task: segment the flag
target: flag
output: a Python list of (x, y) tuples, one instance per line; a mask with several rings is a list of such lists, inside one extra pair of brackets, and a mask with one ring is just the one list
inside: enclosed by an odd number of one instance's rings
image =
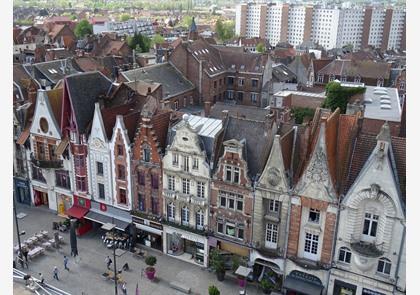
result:
[(136, 285), (136, 290), (135, 295), (140, 295), (138, 287), (138, 282)]

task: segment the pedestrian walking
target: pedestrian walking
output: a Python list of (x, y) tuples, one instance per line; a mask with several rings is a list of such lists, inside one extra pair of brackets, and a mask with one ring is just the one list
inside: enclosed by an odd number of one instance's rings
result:
[(121, 288), (122, 288), (123, 295), (127, 295), (127, 291), (126, 284), (125, 282), (123, 283)]
[(27, 286), (30, 284), (28, 282), (31, 277), (31, 275), (27, 274), (22, 278), (25, 280), (25, 285)]
[(28, 261), (28, 253), (29, 251), (25, 248), (23, 248), (22, 251), (22, 253), (25, 259), (27, 265)]
[(105, 261), (107, 265), (107, 269), (110, 270), (110, 266), (112, 263), (112, 261), (110, 257), (108, 255), (105, 260)]
[(44, 278), (42, 274), (43, 273), (39, 273), (39, 277), (40, 283), (42, 286), (44, 283)]
[(54, 266), (53, 273), (53, 278), (57, 280), (59, 280), (58, 275), (58, 267), (56, 266)]
[(68, 257), (64, 255), (64, 267), (68, 272), (69, 270), (69, 269), (67, 265), (68, 265)]

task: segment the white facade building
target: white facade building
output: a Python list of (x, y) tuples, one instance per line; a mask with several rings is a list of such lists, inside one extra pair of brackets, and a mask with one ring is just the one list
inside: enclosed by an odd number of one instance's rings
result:
[(288, 21), (288, 41), (291, 45), (296, 46), (300, 44), (304, 41), (304, 36), (305, 18), (306, 14), (305, 13), (305, 7), (303, 6), (292, 6), (289, 8)]

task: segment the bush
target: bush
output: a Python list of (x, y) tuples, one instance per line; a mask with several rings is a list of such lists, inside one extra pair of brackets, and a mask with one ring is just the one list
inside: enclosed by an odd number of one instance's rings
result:
[(156, 257), (152, 256), (147, 256), (145, 260), (145, 262), (148, 266), (152, 267), (156, 264), (157, 260)]
[(209, 295), (220, 295), (220, 292), (216, 286), (212, 285), (211, 287), (210, 285), (208, 289)]
[(240, 258), (238, 256), (234, 255), (232, 258), (232, 269), (234, 273), (238, 268), (240, 265)]
[(311, 118), (313, 118), (315, 110), (309, 108), (295, 107), (296, 108), (292, 108), (292, 113), (294, 116), (296, 125), (297, 124), (302, 124), (303, 120), (308, 117)]
[(325, 87), (327, 96), (322, 106), (322, 107), (329, 108), (333, 111), (340, 107), (340, 113), (345, 113), (348, 101), (351, 97), (357, 94), (361, 94), (366, 91), (366, 87), (344, 87), (340, 85), (340, 83), (331, 81)]
[(269, 290), (273, 288), (275, 286), (267, 279), (265, 278), (261, 280), (260, 284), (262, 289), (265, 290)]
[(214, 268), (217, 273), (221, 273), (225, 272), (225, 269), (224, 262), (219, 250), (217, 249), (213, 249), (210, 253), (210, 266)]

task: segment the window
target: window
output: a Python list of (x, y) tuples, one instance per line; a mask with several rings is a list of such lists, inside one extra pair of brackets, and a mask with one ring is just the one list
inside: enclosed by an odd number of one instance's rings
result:
[(173, 166), (178, 166), (179, 160), (178, 154), (174, 153), (172, 155), (172, 162)]
[(86, 178), (84, 177), (76, 176), (76, 189), (79, 191), (85, 192), (87, 191), (86, 186)]
[(225, 229), (225, 234), (229, 236), (236, 237), (235, 232), (235, 225), (233, 224), (226, 223)]
[(389, 259), (385, 258), (380, 258), (378, 262), (377, 272), (389, 275), (390, 274), (391, 266), (391, 261)]
[(152, 214), (157, 215), (159, 214), (159, 202), (158, 198), (154, 197), (151, 198), (152, 204)]
[(234, 177), (233, 182), (235, 183), (239, 183), (239, 169), (238, 167), (234, 167)]
[(123, 151), (123, 146), (119, 144), (117, 146), (117, 155), (119, 156), (123, 156), (124, 152)]
[(157, 189), (159, 188), (159, 176), (156, 174), (152, 174), (151, 177), (151, 185), (152, 189), (156, 190)]
[(405, 81), (401, 80), (399, 86), (399, 90), (403, 91), (404, 89), (405, 91)]
[(384, 79), (383, 78), (379, 78), (377, 81), (377, 86), (379, 87), (383, 87), (384, 83)]
[(117, 165), (118, 177), (118, 179), (123, 180), (125, 180), (125, 166), (121, 165)]
[(198, 158), (193, 158), (193, 168), (192, 166), (193, 170), (198, 170), (199, 160)]
[(241, 211), (243, 210), (243, 196), (239, 196), (239, 194), (236, 198), (236, 210)]
[(150, 162), (150, 149), (148, 148), (144, 148), (143, 151), (143, 161), (146, 162)]
[(221, 207), (226, 207), (226, 201), (227, 199), (225, 195), (221, 195), (219, 199), (221, 200), (219, 202)]
[(257, 93), (251, 93), (251, 101), (254, 105), (255, 104), (257, 103), (258, 95)]
[(361, 82), (361, 77), (360, 76), (356, 76), (354, 79), (354, 82), (359, 83)]
[(232, 181), (232, 167), (230, 166), (225, 166), (226, 168), (226, 174), (225, 181)]
[(369, 213), (365, 213), (364, 225), (363, 230), (363, 234), (372, 237), (376, 237), (378, 221), (380, 216)]
[(174, 221), (175, 217), (175, 206), (172, 202), (167, 205), (167, 216), (169, 221)]
[(119, 197), (119, 199), (121, 204), (127, 204), (126, 191), (125, 189), (121, 189), (120, 187), (119, 192), (120, 199)]
[(182, 225), (189, 225), (189, 208), (185, 206), (181, 209), (181, 221)]
[(319, 237), (320, 236), (309, 233), (306, 233), (304, 249), (305, 252), (312, 254), (317, 254), (318, 246), (318, 241)]
[(179, 106), (179, 102), (177, 101), (175, 101), (174, 104), (174, 110), (178, 110)]
[(168, 190), (173, 191), (175, 190), (175, 177), (170, 175), (169, 174), (167, 178), (168, 180)]
[(251, 79), (252, 83), (252, 87), (254, 88), (258, 87), (258, 84), (259, 80), (257, 79)]
[(45, 160), (46, 158), (45, 152), (45, 148), (44, 143), (40, 142), (37, 142), (36, 144), (38, 159), (41, 160)]
[(145, 196), (142, 194), (138, 194), (138, 209), (141, 211), (145, 211)]
[(57, 170), (55, 171), (56, 177), (56, 186), (63, 188), (70, 189), (70, 181), (69, 172), (64, 170)]
[(239, 86), (243, 86), (244, 84), (244, 80), (245, 82), (244, 78), (238, 78), (238, 84)]
[(224, 224), (222, 222), (218, 222), (217, 225), (217, 232), (221, 234), (225, 233), (224, 232)]
[(138, 182), (140, 186), (144, 186), (145, 184), (145, 175), (144, 171), (138, 171)]
[(320, 74), (318, 74), (318, 77), (317, 82), (322, 83), (323, 83), (324, 75)]
[(309, 213), (309, 217), (308, 221), (314, 223), (319, 223), (320, 219), (320, 211), (316, 209), (311, 208)]
[(228, 76), (227, 81), (228, 86), (233, 86), (234, 82), (234, 77), (229, 77)]
[[(226, 172), (225, 181), (233, 182), (235, 183), (239, 183), (239, 169), (238, 167), (234, 167), (227, 165), (225, 166)], [(232, 172), (233, 170), (233, 174), (232, 176)]]
[(335, 80), (335, 75), (332, 75), (332, 73), (329, 77), (329, 82), (331, 82)]
[(214, 81), (214, 88), (217, 88), (217, 81)]
[(101, 162), (96, 162), (97, 174), (98, 175), (103, 176), (103, 163)]
[(104, 184), (100, 183), (98, 183), (98, 195), (99, 199), (105, 199), (105, 189)]
[(74, 155), (74, 159), (75, 167), (76, 169), (80, 169), (85, 167), (85, 159), (83, 155)]
[(243, 239), (244, 237), (244, 229), (242, 228), (238, 228), (238, 237), (239, 239)]
[(183, 194), (190, 194), (190, 180), (188, 179), (183, 178), (182, 180), (183, 188)]
[(202, 230), (204, 225), (204, 214), (202, 210), (200, 210), (196, 212), (196, 228)]
[(347, 77), (344, 75), (342, 76), (341, 77), (341, 82), (346, 82), (347, 81)]
[(42, 173), (42, 169), (38, 168), (34, 166), (32, 166), (32, 178), (35, 180), (43, 182), (46, 182), (45, 178), (44, 178)]
[(267, 223), (266, 226), (266, 242), (275, 244), (274, 247), (277, 243), (278, 233), (278, 226), (275, 224)]
[(274, 213), (278, 213), (279, 212), (279, 208), (280, 202), (276, 200), (270, 200), (269, 205), (269, 211)]
[(189, 170), (189, 157), (187, 156), (183, 156), (183, 171), (184, 171), (188, 172)]
[(234, 99), (234, 91), (228, 90), (227, 93), (227, 98), (230, 99)]
[(202, 198), (204, 198), (205, 192), (205, 187), (203, 182), (197, 182), (197, 197)]
[(350, 263), (351, 259), (351, 253), (350, 249), (349, 249), (345, 247), (341, 247), (339, 251), (339, 261), (347, 263)]
[(222, 191), (219, 191), (219, 205), (222, 207), (233, 210), (242, 211), (243, 211), (243, 196), (234, 193)]
[(244, 93), (242, 92), (237, 92), (237, 98), (239, 101), (243, 101), (243, 99)]

